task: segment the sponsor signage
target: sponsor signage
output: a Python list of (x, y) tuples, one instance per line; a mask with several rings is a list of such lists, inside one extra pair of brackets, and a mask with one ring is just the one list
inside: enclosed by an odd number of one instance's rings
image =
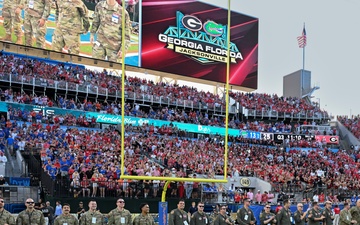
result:
[[(165, 4), (158, 4), (158, 0), (142, 0), (142, 37), (141, 67), (174, 74), (190, 77), (225, 83), (226, 81), (226, 64), (230, 63), (229, 83), (233, 85), (241, 86), (253, 89), (257, 88), (258, 35), (258, 29), (259, 23), (258, 19), (235, 12), (231, 12), (231, 24), (228, 25), (228, 10), (194, 0), (183, 1), (179, 0), (170, 1)], [(228, 33), (228, 26), (230, 27), (230, 42), (227, 41)]]

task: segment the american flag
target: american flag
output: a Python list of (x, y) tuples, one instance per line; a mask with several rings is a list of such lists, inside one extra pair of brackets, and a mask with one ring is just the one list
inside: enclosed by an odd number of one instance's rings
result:
[(299, 48), (303, 48), (305, 47), (307, 43), (307, 39), (306, 34), (305, 25), (302, 32), (302, 35), (297, 37)]

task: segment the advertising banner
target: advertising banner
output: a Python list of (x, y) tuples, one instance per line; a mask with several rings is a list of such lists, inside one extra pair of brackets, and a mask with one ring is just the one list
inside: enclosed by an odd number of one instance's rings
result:
[[(160, 5), (158, 0), (142, 0), (142, 42), (141, 67), (196, 78), (225, 83), (226, 81), (226, 63), (230, 60), (230, 73), (229, 80), (230, 84), (240, 86), (256, 89), (257, 85), (258, 41), (258, 19), (235, 12), (231, 12), (230, 37), (230, 43), (227, 43), (228, 27), (227, 22), (228, 14), (227, 10), (193, 0), (181, 1), (183, 0), (162, 1)], [(230, 51), (230, 58), (227, 57), (227, 51), (229, 45)]]
[[(19, 109), (23, 110), (40, 112), (41, 111), (44, 116), (49, 115), (64, 115), (69, 114), (73, 115), (77, 117), (81, 116), (86, 116), (86, 118), (90, 118), (94, 117), (98, 123), (115, 124), (121, 124), (122, 117), (120, 115), (102, 114), (104, 113), (91, 112), (76, 110), (71, 110), (52, 107), (48, 107), (31, 105), (5, 102), (0, 102), (0, 112), (7, 112), (9, 107), (15, 109)], [(216, 127), (201, 125), (167, 121), (150, 119), (125, 116), (125, 124), (130, 124), (133, 126), (141, 126), (144, 124), (149, 124), (158, 127), (165, 126), (163, 125), (169, 126), (171, 125), (181, 130), (184, 130), (188, 132), (204, 134), (214, 134), (225, 135), (225, 128), (221, 127)], [(238, 136), (240, 131), (241, 130), (235, 129), (228, 129), (228, 134), (232, 136)]]
[(315, 137), (316, 141), (328, 144), (339, 144), (339, 136), (323, 135), (315, 135)]

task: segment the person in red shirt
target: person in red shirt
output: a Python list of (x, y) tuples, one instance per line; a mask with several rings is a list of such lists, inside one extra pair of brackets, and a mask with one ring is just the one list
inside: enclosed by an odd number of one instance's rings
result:
[(321, 194), (319, 196), (319, 202), (322, 203), (325, 201), (325, 195), (322, 191)]
[(277, 214), (282, 208), (281, 203), (278, 203), (276, 209), (275, 210), (275, 214)]
[(335, 215), (334, 214), (334, 219), (333, 223), (334, 225), (338, 225), (339, 224), (340, 212), (341, 210), (339, 206), (337, 205), (336, 204), (333, 210)]

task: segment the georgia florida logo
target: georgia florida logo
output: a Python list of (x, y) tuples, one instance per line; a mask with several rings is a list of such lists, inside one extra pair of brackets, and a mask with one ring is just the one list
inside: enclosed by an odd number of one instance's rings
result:
[[(227, 54), (228, 45), (227, 44), (227, 26), (219, 24), (211, 20), (209, 20), (204, 23), (198, 18), (192, 15), (185, 15), (178, 10), (176, 13), (176, 26), (171, 26), (163, 33), (158, 35), (159, 41), (167, 44), (166, 47), (178, 53), (190, 56), (190, 57), (199, 62), (205, 64), (218, 62), (227, 63), (228, 59)], [(230, 42), (229, 46), (230, 48), (230, 63), (237, 63), (237, 60), (243, 60), (243, 57), (238, 48), (234, 43)]]

